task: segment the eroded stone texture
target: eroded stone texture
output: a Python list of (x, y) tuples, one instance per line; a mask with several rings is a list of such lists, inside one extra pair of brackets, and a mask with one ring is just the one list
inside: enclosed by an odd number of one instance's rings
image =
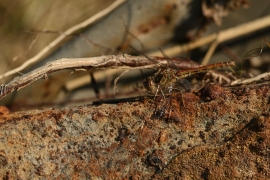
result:
[(179, 155), (159, 174), (155, 174), (155, 179), (222, 179), (266, 179), (270, 178), (270, 116), (269, 112), (251, 120), (251, 121), (245, 128), (227, 141), (220, 145), (215, 144), (211, 145), (194, 147), (194, 148), (184, 152)]
[(254, 177), (258, 176), (265, 178), (269, 176), (269, 127), (270, 87), (269, 83), (242, 87), (222, 88), (216, 85), (211, 85), (196, 93), (175, 94), (172, 98), (168, 97), (164, 100), (158, 97), (154, 100), (148, 100), (133, 102), (126, 102), (115, 104), (104, 104), (97, 106), (89, 105), (47, 110), (41, 110), (4, 114), (0, 116), (0, 172), (2, 178), (31, 179), (35, 178), (96, 179), (121, 179), (125, 178), (138, 179), (155, 177), (156, 178), (193, 178), (216, 179), (216, 177), (233, 178)]

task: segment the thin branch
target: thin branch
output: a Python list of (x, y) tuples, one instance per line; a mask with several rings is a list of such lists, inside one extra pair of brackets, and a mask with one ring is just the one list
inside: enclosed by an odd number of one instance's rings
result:
[[(34, 39), (30, 44), (27, 50), (23, 53), (12, 58), (12, 59), (8, 64), (6, 68), (5, 73), (9, 68), (9, 66), (19, 58), (29, 53), (33, 46), (36, 42), (39, 36), (39, 35), (40, 34), (36, 35)], [(2, 80), (1, 78), (1, 80), (3, 84), (5, 80), (4, 79), (5, 75)]]
[(122, 76), (130, 70), (125, 69), (127, 70), (124, 70), (116, 79), (115, 77), (114, 84), (114, 96), (116, 96), (116, 94), (118, 91), (117, 85), (116, 87), (118, 81), (121, 77)]
[(96, 14), (83, 22), (76, 25), (64, 32), (57, 38), (48, 45), (35, 56), (31, 58), (24, 63), (20, 66), (10, 71), (9, 71), (2, 75), (0, 75), (0, 79), (2, 79), (5, 77), (15, 74), (20, 71), (21, 71), (27, 67), (31, 64), (36, 62), (38, 61), (48, 53), (52, 49), (68, 36), (81, 29), (85, 27), (90, 25), (99, 20), (108, 14), (116, 8), (126, 1), (127, 0), (116, 0), (115, 2), (105, 9)]
[[(263, 29), (270, 26), (270, 16), (265, 16), (265, 17), (246, 23), (240, 25), (220, 32), (209, 35), (198, 40), (193, 42), (182, 45), (178, 45), (170, 47), (166, 49), (162, 49), (166, 52), (167, 55), (173, 57), (183, 52), (187, 52), (192, 50), (193, 49), (200, 47), (213, 42), (217, 40), (217, 44), (236, 38), (240, 37), (258, 30)], [(154, 56), (155, 56), (161, 52), (154, 52), (149, 55)]]
[(270, 72), (266, 72), (266, 73), (261, 74), (255, 77), (249, 78), (250, 79), (241, 80), (243, 79), (238, 79), (232, 82), (231, 84), (232, 86), (241, 85), (248, 84), (260, 81), (264, 79), (266, 80), (270, 80)]
[[(157, 66), (151, 62), (146, 57), (142, 56), (118, 55), (109, 55), (105, 56), (86, 58), (65, 58), (50, 62), (28, 73), (18, 77), (15, 77), (12, 81), (5, 85), (1, 85), (0, 90), (0, 99), (7, 95), (15, 90), (18, 90), (39, 79), (44, 78), (46, 79), (48, 75), (54, 72), (66, 69), (72, 69), (76, 71), (81, 70), (97, 69), (110, 68), (127, 69), (125, 70), (135, 69), (150, 68), (155, 69)], [(159, 61), (158, 65), (163, 64), (167, 64), (167, 60), (162, 60), (164, 61)]]
[[(159, 67), (165, 67), (170, 69), (170, 63), (167, 58), (154, 57), (142, 56), (132, 56), (126, 54), (122, 55), (111, 55), (95, 57), (85, 58), (65, 58), (53, 61), (46, 64), (28, 73), (21, 76), (15, 77), (12, 81), (5, 85), (0, 85), (0, 99), (4, 97), (15, 90), (18, 90), (37, 80), (42, 78), (47, 79), (49, 74), (58, 71), (66, 69), (71, 69), (75, 71), (84, 70), (84, 71), (92, 69), (124, 69), (125, 71), (137, 69), (159, 69)], [(208, 71), (211, 69), (222, 67), (234, 66), (236, 64), (233, 62), (226, 62), (213, 64), (205, 66), (200, 66), (192, 61), (187, 59), (178, 59), (172, 58), (173, 62), (177, 61), (174, 68), (178, 68), (175, 75), (180, 77), (186, 77), (199, 72), (203, 72)], [(116, 84), (118, 79), (115, 79), (115, 86)]]

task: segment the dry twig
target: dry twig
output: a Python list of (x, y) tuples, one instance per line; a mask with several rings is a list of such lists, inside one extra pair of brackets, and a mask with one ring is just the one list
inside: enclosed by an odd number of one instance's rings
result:
[(266, 72), (266, 73), (261, 74), (255, 77), (249, 78), (250, 79), (241, 80), (243, 79), (238, 79), (232, 82), (231, 84), (232, 86), (239, 85), (249, 84), (263, 80), (263, 79), (268, 80), (270, 79), (270, 72)]
[[(65, 58), (50, 62), (45, 65), (30, 72), (19, 77), (15, 77), (12, 81), (5, 85), (1, 85), (0, 92), (0, 98), (2, 98), (15, 90), (18, 90), (35, 81), (42, 78), (47, 78), (49, 74), (58, 71), (66, 69), (72, 69), (76, 71), (81, 70), (88, 70), (92, 68), (94, 69), (111, 68), (115, 68), (128, 70), (133, 69), (152, 68), (156, 68), (157, 66), (148, 60), (146, 57), (142, 56), (118, 55), (109, 55), (105, 56), (86, 58), (76, 58), (68, 59), (70, 58)], [(166, 60), (158, 62), (161, 64), (167, 64)]]
[[(65, 58), (50, 62), (45, 65), (30, 72), (19, 77), (15, 77), (12, 81), (5, 85), (1, 85), (0, 90), (0, 98), (2, 98), (15, 90), (18, 90), (35, 81), (42, 78), (47, 79), (49, 74), (58, 71), (66, 69), (72, 69), (76, 71), (82, 70), (111, 68), (109, 69), (122, 69), (126, 70), (119, 76), (130, 70), (137, 69), (156, 69), (161, 67), (165, 67), (171, 69), (171, 63), (164, 58), (154, 57), (141, 56), (119, 55), (109, 55), (105, 56), (86, 58)], [(192, 61), (187, 59), (178, 59), (178, 61), (174, 67), (182, 71), (174, 71), (166, 72), (174, 76), (178, 76), (181, 78), (189, 76), (196, 73), (204, 72), (208, 71), (212, 69), (223, 67), (233, 66), (236, 64), (233, 62), (227, 62), (208, 65), (207, 67), (203, 66), (200, 66)], [(114, 86), (120, 77), (115, 79)], [(170, 59), (174, 63), (176, 59)]]

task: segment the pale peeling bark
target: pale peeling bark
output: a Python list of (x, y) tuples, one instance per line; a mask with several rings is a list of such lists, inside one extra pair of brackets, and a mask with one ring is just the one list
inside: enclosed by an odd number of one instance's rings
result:
[[(41, 78), (47, 79), (49, 74), (59, 71), (67, 69), (72, 69), (75, 71), (84, 71), (92, 69), (125, 69), (126, 71), (130, 70), (139, 69), (161, 69), (162, 67), (166, 69), (173, 69), (169, 66), (172, 61), (175, 69), (181, 70), (186, 70), (184, 72), (185, 76), (189, 76), (193, 74), (188, 70), (192, 69), (197, 68), (195, 73), (201, 72), (204, 67), (202, 67), (197, 63), (188, 59), (180, 58), (170, 58), (170, 62), (165, 58), (158, 57), (136, 56), (132, 56), (125, 54), (123, 55), (112, 55), (95, 57), (87, 58), (64, 58), (50, 62), (28, 73), (21, 76), (16, 77), (6, 85), (4, 84), (0, 86), (0, 99), (4, 97), (14, 91), (22, 88)], [(219, 67), (233, 66), (236, 64), (233, 62), (224, 62), (224, 65)], [(209, 69), (218, 68), (214, 63), (211, 67), (211, 64)]]

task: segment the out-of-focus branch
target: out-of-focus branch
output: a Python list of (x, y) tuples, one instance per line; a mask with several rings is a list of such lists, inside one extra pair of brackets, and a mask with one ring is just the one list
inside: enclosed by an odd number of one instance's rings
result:
[[(270, 16), (268, 16), (261, 18), (232, 28), (216, 33), (207, 36), (199, 39), (199, 40), (189, 43), (182, 45), (176, 45), (172, 47), (166, 48), (168, 49), (163, 49), (166, 53), (169, 56), (173, 57), (183, 52), (185, 52), (190, 51), (194, 49), (208, 44), (213, 43), (213, 44), (209, 50), (209, 51), (204, 59), (201, 64), (205, 65), (206, 64), (213, 53), (218, 44), (232, 39), (237, 38), (242, 36), (265, 28), (270, 26)], [(160, 53), (160, 52), (154, 52), (149, 55), (154, 56), (161, 54)]]
[(62, 33), (62, 34), (43, 49), (35, 56), (28, 60), (20, 66), (10, 71), (9, 71), (2, 75), (0, 75), (0, 79), (4, 79), (3, 78), (17, 73), (23, 70), (31, 64), (36, 62), (46, 55), (56, 46), (68, 36), (79, 30), (96, 22), (106, 15), (112, 11), (117, 7), (124, 3), (127, 0), (116, 0), (112, 5), (96, 14), (83, 22), (71, 27), (71, 28)]

